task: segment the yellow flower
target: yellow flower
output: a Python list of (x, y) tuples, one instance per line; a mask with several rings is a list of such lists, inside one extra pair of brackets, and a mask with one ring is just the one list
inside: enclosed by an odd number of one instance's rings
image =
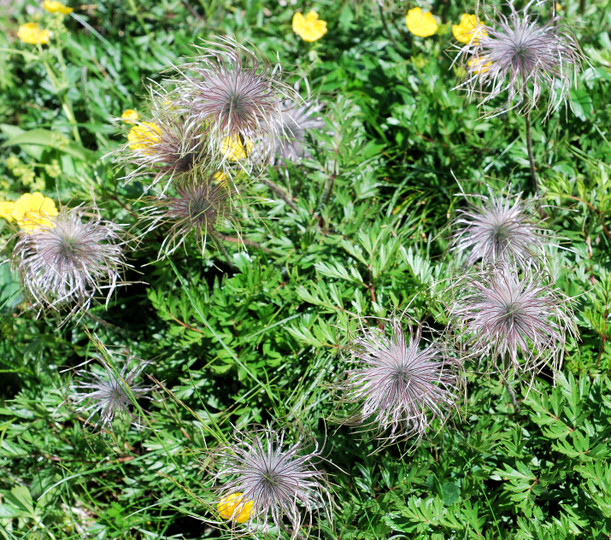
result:
[(462, 14), (459, 25), (452, 25), (452, 32), (456, 40), (463, 43), (471, 43), (475, 44), (478, 43), (481, 37), (487, 36), (487, 32), (481, 27), (481, 24), (476, 15)]
[(53, 200), (44, 196), (39, 192), (33, 193), (27, 193), (21, 196), (14, 204), (12, 218), (16, 220), (24, 231), (31, 232), (42, 227), (53, 227), (53, 222), (51, 218), (59, 215)]
[(0, 217), (1, 217), (10, 221), (14, 219), (12, 215), (14, 210), (15, 203), (11, 201), (0, 201)]
[(221, 144), (221, 151), (225, 156), (228, 159), (232, 161), (237, 161), (245, 158), (251, 153), (253, 146), (252, 141), (245, 139), (245, 143), (246, 149), (238, 136), (234, 136), (230, 137), (225, 137)]
[(304, 16), (302, 13), (298, 12), (295, 13), (292, 20), (292, 25), (293, 31), (299, 35), (304, 41), (311, 42), (318, 40), (327, 32), (327, 23), (323, 20), (319, 20), (317, 11), (312, 10)]
[(214, 173), (213, 178), (219, 185), (223, 186), (227, 186), (229, 183), (230, 178), (228, 174), (224, 172), (219, 171), (219, 172)]
[[(238, 523), (244, 523), (249, 519), (252, 513), (253, 501), (249, 500), (244, 503), (243, 502), (242, 492), (233, 493), (223, 497), (217, 506), (217, 510), (222, 518), (228, 520), (233, 519)], [(238, 509), (239, 513), (234, 516)]]
[(22, 25), (19, 27), (17, 35), (22, 42), (35, 45), (36, 44), (49, 44), (50, 31), (41, 29), (40, 28), (37, 22), (31, 22)]
[(430, 12), (422, 12), (421, 8), (417, 7), (409, 10), (406, 17), (406, 24), (409, 31), (415, 35), (421, 37), (427, 37), (435, 34), (438, 28), (438, 24), (433, 16)]
[(473, 68), (472, 71), (474, 73), (484, 73), (489, 70), (490, 66), (492, 65), (492, 61), (486, 62), (486, 57), (482, 58), (473, 58), (468, 61), (468, 66)]
[(68, 7), (60, 2), (51, 0), (44, 0), (42, 7), (46, 10), (51, 13), (61, 13), (62, 15), (66, 15), (70, 14), (73, 10), (73, 8)]
[(128, 124), (132, 124), (139, 119), (139, 115), (137, 111), (132, 109), (127, 109), (122, 113), (121, 117), (124, 121), (124, 122)]
[(130, 129), (127, 136), (129, 148), (142, 154), (147, 155), (152, 155), (153, 151), (152, 147), (161, 142), (161, 130), (156, 123), (143, 122), (142, 124), (136, 125)]

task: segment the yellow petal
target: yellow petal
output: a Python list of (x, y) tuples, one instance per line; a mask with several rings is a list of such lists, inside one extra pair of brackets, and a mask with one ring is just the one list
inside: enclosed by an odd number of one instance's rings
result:
[(28, 233), (43, 227), (53, 227), (53, 222), (51, 218), (59, 215), (53, 200), (44, 196), (38, 191), (33, 193), (27, 193), (21, 196), (14, 204), (12, 216), (19, 224), (22, 229)]
[(128, 143), (129, 148), (142, 154), (147, 155), (153, 155), (153, 147), (161, 142), (161, 138), (162, 132), (158, 125), (154, 123), (144, 122), (131, 128), (127, 135)]
[(251, 153), (253, 146), (252, 141), (245, 139), (245, 149), (241, 140), (236, 136), (231, 137), (225, 137), (221, 144), (221, 151), (225, 156), (228, 159), (232, 161), (238, 161), (244, 159)]
[(318, 40), (327, 32), (327, 24), (325, 20), (320, 20), (317, 11), (311, 10), (305, 17), (300, 13), (298, 12), (294, 14), (292, 23), (293, 31), (299, 35), (304, 41), (311, 42)]
[(14, 219), (12, 214), (13, 214), (15, 203), (12, 201), (0, 201), (0, 217), (1, 217), (10, 221)]
[(416, 36), (421, 37), (425, 37), (432, 36), (436, 31), (440, 27), (430, 11), (423, 12), (419, 7), (408, 10), (405, 22), (409, 31)]
[(51, 0), (44, 0), (42, 7), (46, 10), (51, 13), (60, 13), (64, 15), (70, 14), (73, 10), (73, 8), (68, 7), (60, 2)]
[(481, 24), (476, 15), (463, 14), (459, 25), (452, 25), (452, 32), (456, 40), (465, 43), (477, 43), (482, 36), (487, 36), (487, 32), (483, 29)]
[(471, 69), (470, 71), (473, 73), (484, 73), (489, 70), (491, 65), (492, 65), (492, 61), (485, 62), (488, 60), (484, 57), (480, 58), (473, 58), (468, 61), (468, 65)]
[(128, 124), (132, 124), (139, 119), (139, 115), (137, 111), (132, 109), (127, 109), (122, 113), (121, 118)]
[(35, 45), (36, 44), (48, 44), (50, 35), (50, 31), (41, 29), (38, 24), (39, 23), (32, 22), (23, 24), (19, 27), (17, 35), (22, 42)]
[(254, 502), (250, 499), (243, 503), (243, 494), (239, 492), (237, 493), (233, 493), (223, 497), (217, 506), (217, 510), (222, 518), (228, 520), (232, 519), (238, 523), (244, 523), (251, 517)]

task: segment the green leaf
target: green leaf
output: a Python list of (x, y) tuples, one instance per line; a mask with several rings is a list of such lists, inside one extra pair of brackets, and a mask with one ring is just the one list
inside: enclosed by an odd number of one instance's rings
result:
[(60, 133), (43, 129), (36, 129), (28, 131), (24, 131), (9, 138), (2, 146), (6, 147), (11, 146), (26, 146), (30, 145), (39, 146), (45, 146), (56, 149), (84, 162), (93, 162), (96, 158), (96, 154), (73, 141), (70, 141), (67, 137)]
[(456, 503), (460, 498), (461, 491), (460, 487), (457, 483), (453, 482), (446, 482), (441, 486), (442, 495), (444, 502), (445, 506), (450, 506)]

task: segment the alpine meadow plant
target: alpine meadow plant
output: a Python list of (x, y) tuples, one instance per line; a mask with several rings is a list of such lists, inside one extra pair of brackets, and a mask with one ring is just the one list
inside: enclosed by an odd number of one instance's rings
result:
[(346, 371), (343, 383), (338, 386), (342, 403), (348, 405), (353, 411), (346, 423), (358, 424), (373, 430), (382, 442), (392, 443), (412, 437), (422, 438), (436, 417), (444, 424), (455, 406), (459, 389), (458, 362), (447, 353), (441, 343), (426, 344), (422, 336), (422, 327), (410, 328), (409, 341), (405, 337), (400, 320), (389, 321), (390, 337), (382, 330), (375, 328), (362, 330), (362, 335), (352, 342), (350, 368)]
[(549, 368), (555, 375), (561, 367), (567, 340), (577, 335), (574, 317), (569, 298), (551, 284), (546, 284), (544, 275), (536, 269), (528, 268), (519, 270), (512, 266), (498, 265), (487, 268), (458, 280), (456, 287), (460, 291), (450, 314), (454, 331), (470, 356), (478, 358), (481, 363), (490, 362), (492, 370), (500, 372), (503, 378), (513, 375), (522, 380), (531, 379), (544, 368)]
[(181, 182), (175, 182), (168, 192), (158, 197), (149, 198), (149, 206), (145, 212), (150, 224), (145, 234), (156, 228), (163, 237), (160, 253), (160, 258), (172, 253), (185, 242), (192, 231), (203, 253), (208, 237), (218, 238), (217, 225), (223, 220), (235, 217), (231, 211), (235, 205), (237, 193), (228, 174), (211, 168), (183, 178)]
[(32, 230), (20, 231), (12, 256), (12, 264), (18, 273), (24, 289), (34, 306), (43, 309), (49, 308), (57, 311), (66, 306), (70, 308), (69, 316), (88, 309), (96, 295), (105, 296), (107, 305), (120, 280), (122, 272), (127, 268), (123, 250), (122, 228), (115, 223), (103, 220), (97, 208), (89, 208), (81, 206), (73, 209), (64, 208), (45, 225)]
[(273, 64), (266, 60), (260, 60), (256, 54), (229, 37), (224, 37), (215, 42), (208, 42), (198, 49), (201, 54), (186, 65), (177, 69), (180, 75), (176, 81), (178, 100), (181, 110), (190, 117), (196, 118), (207, 125), (220, 141), (226, 138), (244, 141), (248, 140), (252, 141), (277, 134), (279, 127), (278, 120), (281, 102), (287, 99), (297, 100), (298, 96), (292, 88), (281, 80), (282, 69), (279, 63)]
[(277, 120), (278, 128), (264, 147), (270, 150), (270, 163), (277, 165), (284, 165), (288, 162), (297, 162), (300, 158), (309, 155), (305, 146), (306, 135), (309, 131), (323, 129), (324, 123), (318, 114), (322, 108), (322, 104), (308, 100), (302, 104), (291, 100), (286, 100), (281, 103), (280, 112)]
[(459, 210), (459, 215), (452, 227), (454, 231), (453, 248), (471, 267), (480, 261), (485, 266), (500, 264), (515, 264), (520, 267), (533, 265), (541, 267), (545, 265), (545, 245), (547, 241), (544, 230), (540, 226), (541, 219), (536, 213), (534, 200), (522, 200), (521, 194), (513, 196), (502, 194), (496, 195), (491, 190), (489, 195), (467, 196), (468, 199), (479, 198), (479, 204), (469, 201), (468, 209)]
[[(120, 414), (127, 415), (133, 424), (139, 427), (139, 423), (131, 410), (133, 403), (139, 399), (147, 397), (152, 388), (141, 384), (137, 382), (148, 363), (131, 355), (113, 355), (97, 338), (93, 338), (95, 344), (101, 354), (97, 358), (101, 364), (102, 370), (93, 368), (87, 371), (83, 370), (77, 370), (74, 383), (71, 387), (71, 397), (76, 406), (78, 412), (85, 417), (85, 424), (89, 424), (101, 430), (112, 427), (112, 423), (116, 416)], [(91, 421), (97, 416), (95, 422)]]
[(486, 114), (492, 117), (516, 108), (525, 113), (535, 109), (544, 93), (549, 93), (547, 113), (549, 115), (567, 100), (569, 91), (576, 83), (576, 78), (583, 56), (574, 36), (563, 18), (555, 14), (547, 20), (542, 20), (542, 16), (532, 13), (532, 7), (540, 7), (545, 3), (541, 0), (530, 0), (522, 10), (516, 10), (515, 1), (511, 0), (504, 5), (510, 14), (505, 15), (496, 9), (490, 18), (482, 14), (478, 17), (479, 25), (471, 40), (460, 48), (457, 60), (462, 60), (467, 74), (466, 79), (458, 88), (465, 88), (469, 97), (479, 100), (478, 106), (488, 105), (501, 96), (506, 96), (504, 104), (495, 107)]
[(183, 177), (194, 174), (200, 167), (204, 167), (216, 155), (210, 145), (207, 126), (195, 118), (190, 118), (180, 114), (170, 102), (166, 100), (166, 104), (158, 107), (152, 122), (144, 122), (134, 123), (128, 134), (128, 143), (120, 152), (120, 160), (126, 165), (130, 166), (131, 170), (124, 178), (128, 181), (145, 176), (151, 178), (150, 186), (152, 187), (163, 181), (165, 190), (174, 181), (180, 182)]
[(220, 483), (217, 510), (223, 519), (230, 520), (232, 529), (240, 533), (268, 533), (280, 538), (285, 530), (291, 538), (307, 537), (314, 525), (314, 520), (322, 515), (331, 523), (333, 514), (331, 494), (326, 475), (316, 467), (321, 458), (318, 445), (314, 443), (314, 450), (306, 451), (307, 443), (303, 438), (292, 444), (286, 442), (286, 432), (277, 432), (270, 428), (254, 430), (246, 434), (237, 434), (234, 443), (217, 450), (215, 459), (219, 467), (214, 478)]

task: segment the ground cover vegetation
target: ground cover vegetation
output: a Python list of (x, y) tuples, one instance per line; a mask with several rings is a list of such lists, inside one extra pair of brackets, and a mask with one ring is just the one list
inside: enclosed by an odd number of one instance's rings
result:
[(610, 393), (611, 217), (610, 143), (611, 11), (607, 0), (453, 2), (194, 0), (103, 0), (96, 3), (0, 0), (0, 235), (3, 263), (0, 268), (0, 536), (7, 538), (479, 538), (558, 539), (611, 537)]

